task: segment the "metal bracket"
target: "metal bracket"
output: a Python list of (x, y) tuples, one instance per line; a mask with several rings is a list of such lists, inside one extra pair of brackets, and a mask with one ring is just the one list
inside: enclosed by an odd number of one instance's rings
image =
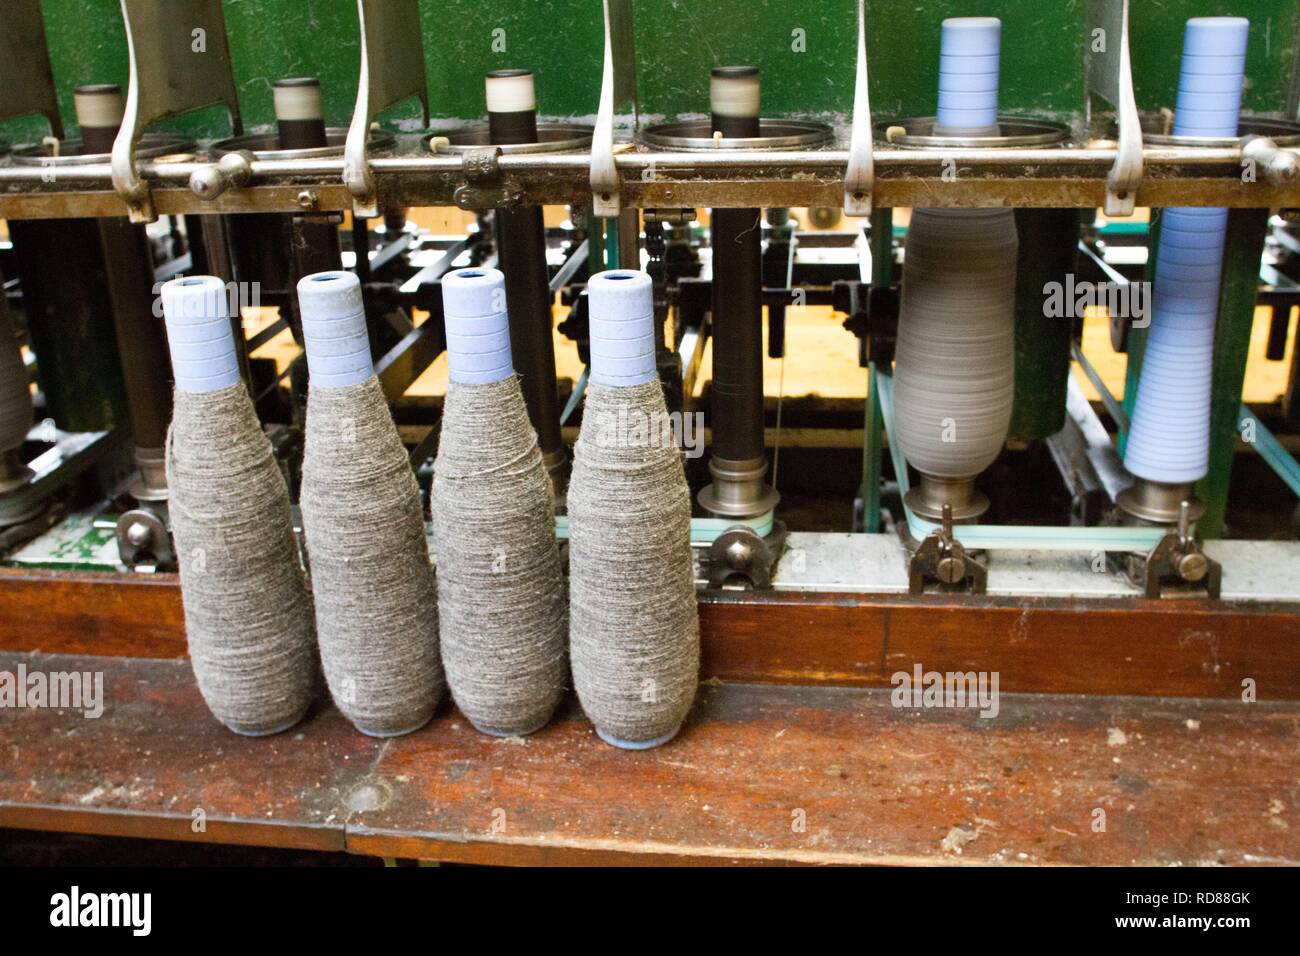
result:
[(865, 36), (865, 0), (857, 0), (857, 55), (855, 89), (851, 138), (845, 181), (844, 204), (845, 216), (868, 217), (872, 210), (872, 193), (874, 185), (873, 127), (869, 102), (868, 69)]
[(603, 0), (604, 32), (604, 57), (600, 103), (591, 146), (590, 183), (593, 195), (593, 212), (596, 217), (610, 218), (618, 216), (621, 210), (620, 181), (614, 158), (613, 133), (613, 120), (616, 96), (616, 74), (613, 47), (613, 27), (611, 11), (611, 0)]
[(32, 114), (40, 114), (48, 120), (53, 137), (62, 139), (63, 133), (41, 11), (37, 0), (7, 0), (0, 15), (0, 121)]
[[(987, 567), (968, 552), (953, 534), (951, 505), (943, 504), (942, 524), (927, 536), (910, 556), (908, 563), (909, 594), (920, 595), (928, 582), (938, 582), (946, 591), (960, 585), (971, 594), (985, 594), (987, 589)], [(901, 534), (906, 525), (899, 525)]]
[(746, 578), (754, 589), (767, 589), (771, 587), (771, 574), (784, 547), (787, 535), (784, 523), (774, 520), (772, 531), (764, 538), (747, 525), (736, 525), (727, 529), (710, 544), (708, 556), (709, 586), (714, 589), (721, 588), (738, 577)]
[(357, 0), (361, 39), (360, 72), (356, 102), (344, 149), (343, 181), (353, 197), (353, 214), (367, 219), (379, 215), (374, 178), (368, 162), (367, 149), (372, 121), (378, 113), (411, 96), (417, 96), (421, 104), (423, 125), (428, 125), (429, 107), (417, 0)]
[(189, 180), (189, 187), (196, 196), (209, 201), (215, 200), (230, 187), (238, 188), (247, 184), (251, 179), (251, 167), (255, 159), (253, 152), (246, 150), (240, 150), (224, 154), (216, 163), (203, 166), (193, 172)]
[(518, 184), (502, 177), (499, 162), (502, 152), (501, 147), (489, 146), (468, 150), (462, 156), (462, 170), (468, 181), (456, 189), (453, 196), (456, 205), (460, 208), (471, 211), (512, 206), (518, 204), (523, 194)]
[(1134, 97), (1129, 42), (1129, 0), (1089, 0), (1086, 37), (1088, 99), (1086, 103), (1087, 122), (1091, 125), (1091, 94), (1096, 94), (1114, 106), (1117, 114), (1118, 141), (1115, 161), (1107, 179), (1104, 213), (1109, 216), (1131, 216), (1134, 211), (1137, 191), (1142, 179), (1144, 162), (1141, 124)]
[(1191, 530), (1191, 503), (1185, 500), (1180, 505), (1178, 526), (1162, 537), (1148, 555), (1128, 554), (1126, 571), (1131, 581), (1144, 591), (1145, 598), (1156, 599), (1166, 595), (1166, 586), (1172, 586), (1174, 594), (1203, 591), (1213, 600), (1220, 597), (1222, 566), (1206, 555)]
[(119, 519), (114, 532), (121, 562), (131, 568), (146, 563), (154, 565), (160, 570), (169, 570), (175, 567), (174, 546), (167, 525), (165, 511), (143, 506), (125, 512)]
[(1263, 173), (1267, 182), (1274, 186), (1288, 186), (1300, 177), (1300, 158), (1292, 150), (1280, 148), (1275, 141), (1265, 136), (1249, 135), (1240, 138), (1243, 159), (1252, 160)]
[(131, 222), (150, 222), (157, 218), (149, 185), (141, 179), (135, 168), (135, 153), (141, 137), (150, 124), (163, 117), (218, 103), (227, 106), (234, 135), (242, 133), (239, 107), (231, 66), (229, 47), (220, 0), (171, 0), (163, 4), (153, 0), (120, 0), (127, 33), (130, 78), (124, 118), (112, 151), (112, 178), (114, 188), (127, 205)]

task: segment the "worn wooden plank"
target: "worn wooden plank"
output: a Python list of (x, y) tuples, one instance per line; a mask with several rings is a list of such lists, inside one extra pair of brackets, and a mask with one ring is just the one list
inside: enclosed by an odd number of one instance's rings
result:
[[(768, 594), (720, 592), (701, 595), (702, 676), (726, 681), (887, 687), (894, 672), (911, 670), (916, 662), (936, 671), (999, 671), (1002, 689), (1007, 692), (1117, 694), (1237, 698), (1245, 678), (1254, 681), (1260, 700), (1300, 699), (1300, 615), (1293, 606), (1193, 601), (1034, 599), (776, 592)], [(0, 569), (0, 650), (180, 659), (186, 652), (179, 592), (175, 576)]]
[(110, 835), (335, 850), (343, 849), (342, 819), (338, 815), (336, 794), (368, 769), (372, 749), (341, 725), (347, 723), (330, 707), (313, 720), (313, 735), (286, 734), (264, 739), (240, 738), (223, 729), (204, 709), (187, 662), (143, 659), (0, 654), (0, 670), (17, 676), (19, 663), (30, 671), (102, 673), (103, 716), (93, 719), (80, 711), (6, 707), (0, 710), (0, 825)]
[(183, 616), (178, 581), (175, 575), (131, 575), (114, 573), (0, 568), (0, 651), (43, 651), (53, 653), (162, 658), (177, 658), (186, 656)]
[(1264, 699), (1300, 699), (1300, 615), (1293, 606), (1192, 601), (1102, 600), (815, 594), (780, 592), (762, 595), (723, 592), (700, 604), (705, 673), (731, 680), (889, 687), (893, 673), (912, 670), (915, 664), (939, 671), (999, 671), (1003, 690), (1030, 693), (1124, 694), (1239, 698), (1248, 677)]
[[(101, 718), (54, 710), (0, 710), (0, 826), (347, 849), (359, 853), (500, 864), (637, 862), (1198, 864), (1300, 863), (1295, 761), (1300, 738), (1300, 711), (1295, 704), (1246, 704), (1191, 700), (1000, 695), (998, 716), (985, 720), (972, 710), (901, 710), (885, 692), (847, 688), (740, 685), (706, 686), (680, 737), (658, 750), (632, 754), (602, 744), (571, 700), (553, 724), (529, 738), (503, 740), (479, 734), (447, 707), (427, 727), (405, 738), (379, 742), (356, 734), (332, 708), (323, 708), (292, 733), (261, 741), (235, 737), (209, 718), (182, 662), (2, 654), (0, 671), (103, 669), (107, 693)], [(190, 814), (198, 806), (207, 812), (207, 833), (193, 833)], [(1105, 812), (1106, 831), (1093, 832), (1098, 809)]]

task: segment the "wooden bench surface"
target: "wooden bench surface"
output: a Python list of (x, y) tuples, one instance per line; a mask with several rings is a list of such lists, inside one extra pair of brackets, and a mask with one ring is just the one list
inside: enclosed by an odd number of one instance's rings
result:
[[(174, 839), (344, 850), (365, 854), (494, 864), (642, 862), (1185, 864), (1300, 863), (1296, 778), (1300, 748), (1300, 705), (1160, 698), (1002, 695), (998, 719), (981, 719), (974, 710), (894, 708), (888, 691), (822, 686), (719, 684), (703, 687), (691, 719), (675, 742), (654, 751), (630, 754), (601, 743), (572, 700), (546, 729), (526, 739), (497, 740), (477, 733), (447, 704), (428, 727), (405, 738), (379, 742), (356, 733), (332, 707), (323, 706), (295, 731), (262, 740), (241, 739), (220, 727), (207, 713), (184, 660), (2, 653), (0, 671), (102, 671), (106, 709), (99, 719), (52, 709), (0, 709), (0, 826)], [(1098, 810), (1105, 813), (1105, 832), (1093, 832)]]

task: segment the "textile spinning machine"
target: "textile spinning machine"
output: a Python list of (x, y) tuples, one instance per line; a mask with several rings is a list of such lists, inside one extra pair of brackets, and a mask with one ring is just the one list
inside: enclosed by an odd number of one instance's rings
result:
[[(1300, 347), (1300, 4), (1292, 0), (941, 0), (718, 0), (655, 4), (639, 0), (320, 0), (6, 0), (0, 27), (0, 677), (0, 802), (0, 827), (264, 845), (278, 839), (381, 857), (505, 863), (632, 858), (822, 862), (1243, 862), (1300, 858), (1294, 764), (1300, 683)], [(598, 363), (646, 361), (666, 412), (631, 440), (677, 450), (689, 493), (700, 690), (680, 731), (629, 741), (598, 727), (573, 650), (577, 688), (606, 748), (567, 693), (553, 722), (504, 753), (444, 701), (428, 724), (372, 752), (323, 695), (274, 749), (226, 733), (208, 714), (186, 666), (191, 579), (273, 545), (232, 531), (214, 553), (189, 548), (173, 496), (173, 402), (216, 361), (198, 338), (178, 342), (178, 282), (213, 276), (226, 297), (201, 327), (235, 345), (229, 373), (247, 393), (288, 494), (295, 541), (312, 545), (308, 428), (326, 364), (307, 357), (325, 314), (299, 283), (323, 275), (358, 285), (357, 328), (430, 519), (439, 490), (444, 403), (478, 318), (496, 315), (548, 483), (561, 567), (591, 533), (611, 578), (658, 580), (666, 571), (655, 528), (586, 532), (578, 496), (588, 405), (620, 379)], [(102, 717), (32, 703), (33, 674), (102, 673)], [(619, 307), (648, 323), (622, 352), (606, 340)], [(390, 516), (361, 508), (335, 533), (341, 549)], [(502, 294), (490, 307), (454, 285), (499, 274)], [(678, 812), (662, 794), (677, 786), (713, 812)], [(610, 283), (645, 282), (640, 313)], [(338, 807), (303, 797), (329, 777)], [(190, 828), (190, 808), (205, 807), (208, 830)], [(342, 771), (328, 751), (362, 753)], [(492, 421), (466, 447), (492, 446)]]

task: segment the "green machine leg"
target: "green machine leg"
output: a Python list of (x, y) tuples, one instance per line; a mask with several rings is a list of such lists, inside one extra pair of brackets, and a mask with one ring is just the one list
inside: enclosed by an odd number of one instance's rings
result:
[[(874, 362), (869, 364), (868, 391), (864, 409), (863, 479), (858, 493), (863, 505), (863, 529), (870, 534), (878, 531), (880, 523), (880, 498), (882, 471), (883, 421), (876, 383)], [(876, 208), (872, 215), (870, 234), (872, 261), (872, 286), (888, 286), (892, 281), (892, 208)]]
[(1240, 427), (1240, 412), (1246, 367), (1255, 312), (1260, 262), (1267, 234), (1269, 213), (1267, 209), (1242, 208), (1229, 211), (1213, 356), (1209, 464), (1208, 474), (1197, 484), (1197, 495), (1205, 505), (1205, 514), (1197, 521), (1197, 531), (1202, 538), (1222, 537), (1236, 443)]
[(1068, 379), (1070, 374), (1072, 323), (1068, 317), (1045, 317), (1043, 287), (1047, 282), (1065, 282), (1066, 275), (1074, 270), (1079, 230), (1079, 211), (1073, 208), (1015, 209), (1019, 246), (1015, 314), (1015, 360), (1014, 403), (1008, 437), (1024, 440), (1046, 438), (1064, 427)]
[(604, 241), (605, 259), (604, 268), (609, 271), (620, 267), (620, 248), (618, 222), (618, 218), (600, 218), (591, 220), (597, 222), (604, 234)]

